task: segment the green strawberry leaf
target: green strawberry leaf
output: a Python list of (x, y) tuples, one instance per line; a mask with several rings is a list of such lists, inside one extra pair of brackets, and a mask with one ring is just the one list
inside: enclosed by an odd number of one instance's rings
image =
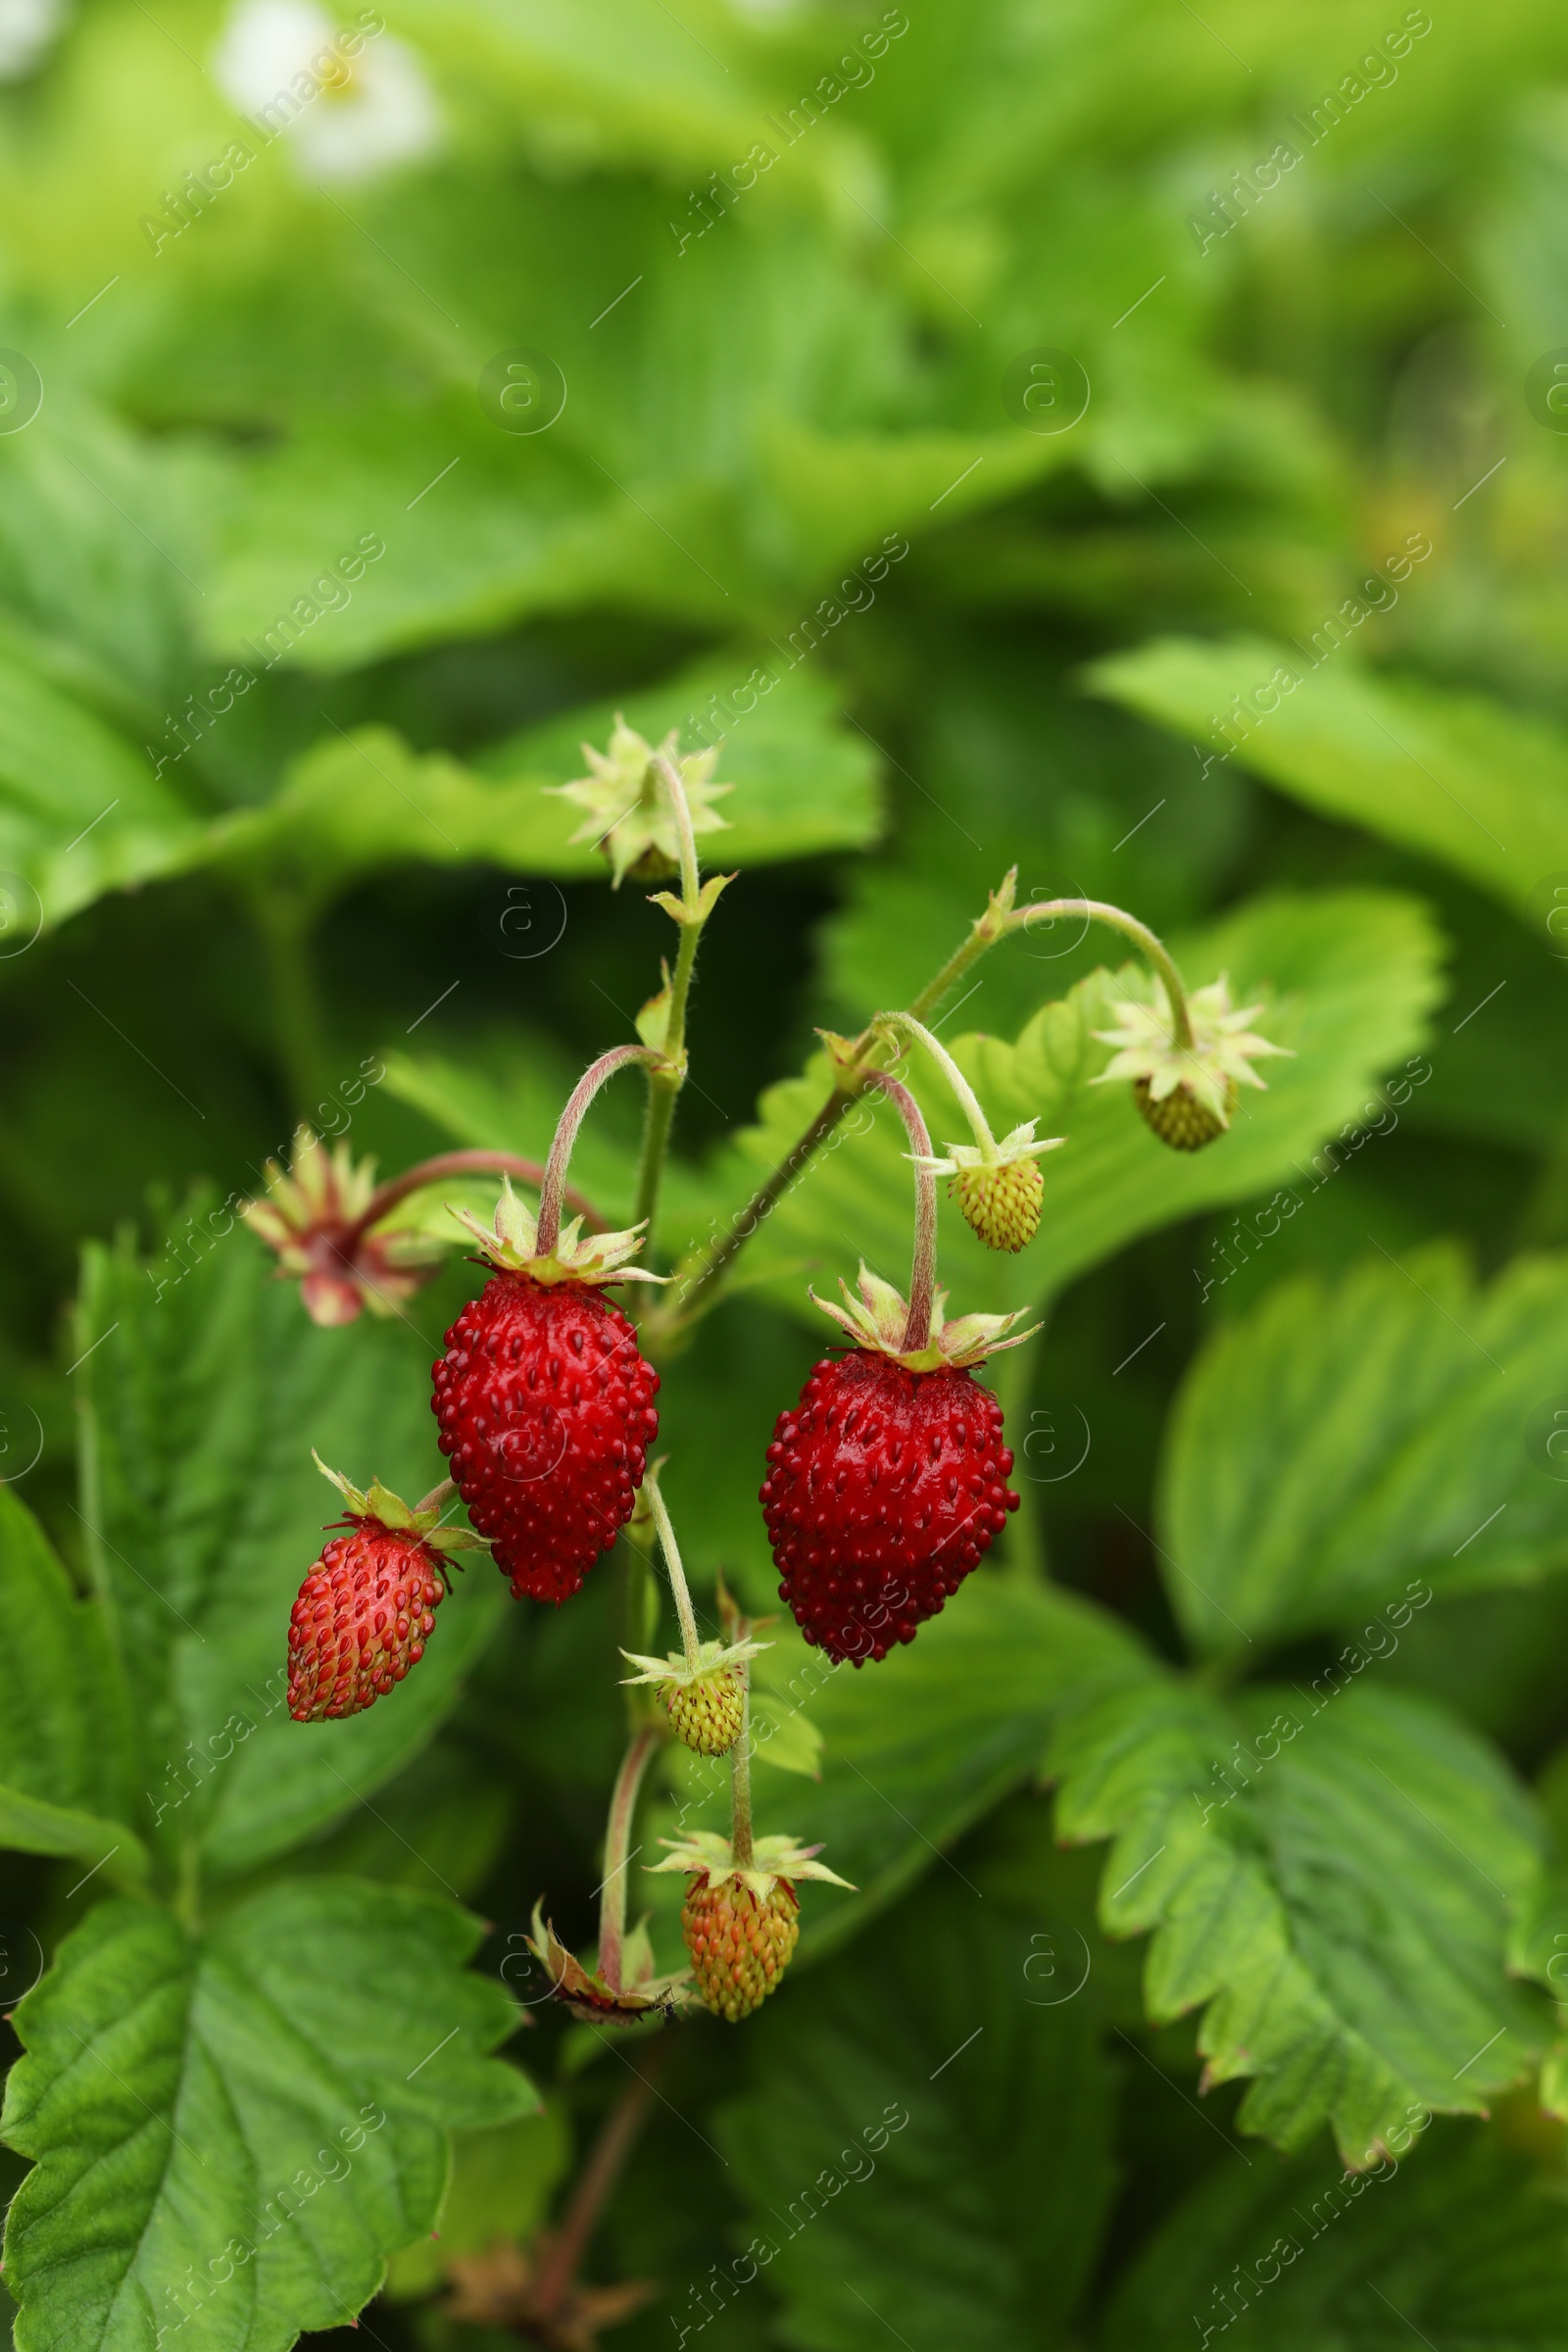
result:
[(269, 1253), (222, 1211), (204, 1245), (182, 1236), (185, 1259), (167, 1252), (144, 1266), (128, 1242), (88, 1251), (78, 1325), (88, 1433), (81, 1517), (90, 1565), (138, 1700), (139, 1765), (151, 1823), (166, 1840), (201, 1837), (212, 1867), (234, 1871), (275, 1856), (355, 1807), (421, 1748), (460, 1695), (464, 1679), (505, 1611), (504, 1586), (480, 1555), (440, 1605), (425, 1656), (405, 1683), (362, 1715), (337, 1723), (294, 1724), (284, 1711), (289, 1606), (342, 1504), (313, 1465), (311, 1449), (361, 1484), (375, 1476), (413, 1501), (442, 1475), (425, 1382), (443, 1323), (428, 1292), (396, 1318), (322, 1331), (307, 1319), (294, 1285), (274, 1279)]
[(746, 2249), (726, 2269), (742, 2294), (760, 2277), (784, 2305), (777, 2340), (812, 2352), (858, 2352), (885, 2335), (918, 2352), (1012, 2352), (1017, 2345), (1060, 2346), (1092, 2273), (1112, 2191), (1110, 2085), (1092, 2003), (1032, 2001), (1030, 1930), (955, 1881), (900, 1911), (841, 1964), (791, 1986), (748, 2028), (751, 2089), (719, 2114), (720, 2139), (752, 2210), (736, 2235)]
[(1312, 808), (1447, 864), (1519, 910), (1544, 876), (1568, 868), (1568, 737), (1556, 726), (1483, 697), (1370, 674), (1348, 659), (1311, 663), (1301, 651), (1248, 637), (1210, 643), (1171, 637), (1097, 662), (1089, 674), (1097, 690), (1222, 755), (1226, 744), (1210, 721), (1286, 670), (1300, 680), (1237, 742), (1232, 758)]
[(182, 868), (200, 855), (204, 829), (137, 748), (75, 698), (40, 674), (37, 661), (0, 641), (0, 958), (22, 955), (43, 928), (56, 926), (105, 893)]
[(464, 1971), (479, 1923), (442, 1900), (340, 1880), (278, 1883), (194, 1932), (161, 1909), (118, 1900), (99, 1905), (61, 1947), (53, 1970), (15, 2014), (24, 2054), (10, 2073), (0, 2132), (36, 2164), (11, 2205), (5, 2244), (7, 2285), (23, 2307), (15, 2337), (21, 2352), (124, 2352), (177, 2336), (231, 2352), (283, 2352), (300, 2331), (349, 2321), (377, 2288), (388, 2256), (433, 2226), (446, 2183), (451, 2128), (501, 2124), (538, 2104), (526, 2079), (487, 2055), (511, 2032), (515, 2013), (500, 1987)]
[[(1568, 1261), (1519, 1260), (1490, 1289), (1478, 1289), (1455, 1251), (1438, 1249), (1402, 1265), (1384, 1252), (1331, 1284), (1309, 1277), (1279, 1285), (1252, 1314), (1221, 1331), (1188, 1374), (1166, 1435), (1159, 1512), (1171, 1572), (1168, 1596), (1193, 1642), (1211, 1651), (1341, 1625), (1359, 1609), (1399, 1602), (1409, 1623), (1407, 1588), (1441, 1595), (1535, 1579), (1568, 1555), (1568, 1489), (1546, 1447), (1555, 1427), (1522, 1427), (1523, 1411), (1560, 1396), (1568, 1428)], [(1385, 1655), (1398, 1639), (1391, 1632), (1374, 1645)]]
[[(1145, 2244), (1115, 2294), (1097, 2340), (1102, 2352), (1135, 2352), (1183, 2339), (1196, 2324), (1200, 2346), (1223, 2332), (1244, 2352), (1324, 2352), (1324, 2347), (1355, 2345), (1357, 2352), (1404, 2352), (1417, 2341), (1466, 2346), (1473, 2352), (1562, 2352), (1568, 2278), (1568, 2222), (1560, 2200), (1524, 2156), (1473, 2128), (1440, 2125), (1422, 2139), (1431, 2118), (1418, 2106), (1394, 2135), (1391, 2154), (1369, 2173), (1343, 2175), (1323, 2165), (1282, 2167), (1254, 2158), (1249, 2171), (1223, 2162)], [(1419, 2163), (1401, 2161), (1419, 2146)]]
[(1152, 1933), (1145, 1971), (1146, 2008), (1157, 2024), (1202, 2007), (1200, 2042), (1211, 2082), (1252, 2078), (1239, 2114), (1243, 2127), (1298, 2148), (1330, 2122), (1347, 2165), (1371, 2165), (1414, 2106), (1473, 2114), (1534, 2065), (1545, 2040), (1544, 2006), (1504, 1975), (1511, 1928), (1534, 1909), (1547, 1839), (1535, 1807), (1493, 1749), (1438, 1706), (1358, 1686), (1322, 1701), (1293, 1689), (1250, 1690), (1231, 1705), (1176, 1682), (1110, 1695), (1068, 1718), (1054, 1735), (1049, 1767), (1058, 1782), (1058, 1834), (1077, 1842), (1113, 1837), (1100, 1908), (1108, 1934)]
[(147, 1857), (141, 1840), (127, 1824), (135, 1817), (134, 1742), (125, 1690), (106, 1632), (104, 1608), (96, 1601), (79, 1599), (41, 1529), (8, 1485), (0, 1488), (0, 1607), (9, 1637), (0, 1649), (0, 1845), (80, 1859), (121, 1882), (145, 1876)]

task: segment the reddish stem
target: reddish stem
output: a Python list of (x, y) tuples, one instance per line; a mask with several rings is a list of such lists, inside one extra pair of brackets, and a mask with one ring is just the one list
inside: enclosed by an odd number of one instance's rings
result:
[[(435, 1155), (377, 1187), (362, 1215), (339, 1238), (337, 1248), (346, 1258), (351, 1257), (366, 1234), (415, 1192), (449, 1177), (472, 1173), (502, 1173), (535, 1186), (543, 1186), (546, 1170), (539, 1162), (510, 1153), (472, 1148)], [(564, 1198), (594, 1233), (608, 1230), (608, 1219), (580, 1193), (568, 1189)]]
[(597, 1059), (582, 1076), (563, 1111), (553, 1139), (541, 1188), (535, 1249), (540, 1255), (550, 1256), (557, 1245), (566, 1170), (577, 1130), (595, 1095), (610, 1076), (632, 1061), (659, 1064), (665, 1059), (656, 1049), (641, 1045), (624, 1045), (612, 1050)]
[(936, 1274), (937, 1203), (935, 1176), (918, 1161), (932, 1157), (932, 1143), (919, 1107), (907, 1087), (882, 1071), (868, 1072), (864, 1083), (887, 1094), (900, 1112), (915, 1153), (916, 1223), (908, 1305), (903, 1341), (905, 1351), (922, 1350), (929, 1346)]
[(663, 2041), (651, 2045), (645, 2060), (646, 2073), (632, 2067), (634, 2079), (606, 2121), (573, 2192), (559, 2233), (554, 2237), (533, 2280), (533, 2305), (546, 2320), (555, 2318), (571, 2293), (577, 2271), (593, 2231), (644, 2122), (654, 2094), (653, 2077), (663, 2061)]

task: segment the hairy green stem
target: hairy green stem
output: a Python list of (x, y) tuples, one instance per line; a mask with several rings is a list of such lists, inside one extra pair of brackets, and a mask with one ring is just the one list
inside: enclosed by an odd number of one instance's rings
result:
[[(739, 1252), (802, 1170), (832, 1134), (849, 1105), (866, 1085), (879, 1045), (875, 1022), (838, 1059), (842, 1077), (796, 1145), (720, 1236), (697, 1256), (674, 1298), (652, 1318), (651, 1336), (666, 1337), (698, 1318)], [(1017, 870), (1011, 869), (967, 937), (913, 999), (902, 1021), (918, 1027), (981, 956), (1003, 939), (1057, 914), (1078, 912), (1119, 928), (1140, 947), (1165, 983), (1179, 1046), (1193, 1044), (1187, 994), (1179, 971), (1160, 940), (1134, 917), (1109, 904), (1075, 898), (1045, 902), (1020, 909), (1013, 906)]]
[(874, 1027), (902, 1032), (913, 1038), (938, 1064), (969, 1121), (975, 1141), (985, 1157), (992, 1158), (996, 1152), (996, 1140), (974, 1092), (952, 1056), (933, 1034), (909, 1013), (878, 1015)]
[(835, 1128), (853, 1097), (835, 1089), (801, 1139), (731, 1224), (727, 1232), (704, 1253), (697, 1268), (677, 1292), (673, 1304), (682, 1322), (695, 1318), (699, 1301), (707, 1297), (802, 1169)]
[(685, 1079), (685, 1029), (690, 991), (700, 939), (705, 923), (696, 843), (684, 784), (676, 765), (661, 753), (654, 759), (669, 797), (675, 821), (682, 885), (681, 913), (676, 916), (680, 934), (665, 1024), (662, 1067), (651, 1069), (634, 1210), (635, 1221), (646, 1221), (651, 1247), (676, 1102)]
[(695, 1671), (699, 1663), (700, 1642), (692, 1604), (668, 1511), (661, 1491), (656, 1470), (650, 1470), (645, 1477), (642, 1492), (647, 1496), (658, 1531), (679, 1621), (686, 1664)]
[(662, 1058), (655, 1049), (641, 1045), (622, 1045), (600, 1056), (585, 1072), (561, 1114), (545, 1167), (539, 1202), (536, 1249), (544, 1256), (554, 1251), (558, 1241), (566, 1169), (581, 1121), (597, 1091), (614, 1072), (633, 1061), (657, 1063)]
[(884, 1072), (871, 1072), (866, 1085), (884, 1093), (893, 1101), (903, 1119), (915, 1155), (916, 1224), (907, 1310), (902, 1345), (905, 1351), (923, 1349), (930, 1344), (936, 1274), (937, 1221), (936, 1180), (927, 1164), (932, 1154), (931, 1140), (919, 1107), (907, 1087)]
[(624, 1755), (612, 1795), (607, 1827), (600, 1917), (599, 1973), (612, 1991), (621, 1990), (630, 1834), (641, 1783), (649, 1761), (662, 1737), (655, 1725), (644, 1725), (634, 1733)]
[(689, 910), (695, 911), (700, 898), (699, 863), (693, 827), (683, 780), (675, 763), (663, 752), (654, 754), (654, 763), (659, 769), (669, 796), (676, 826), (683, 900)]

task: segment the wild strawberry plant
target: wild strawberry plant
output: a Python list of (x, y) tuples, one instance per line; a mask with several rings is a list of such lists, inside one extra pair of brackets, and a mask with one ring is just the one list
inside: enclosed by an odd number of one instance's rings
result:
[[(278, 2345), (352, 2317), (435, 2227), (455, 2229), (451, 2313), (566, 2344), (632, 2314), (655, 2286), (585, 2287), (583, 2250), (676, 2038), (706, 2016), (743, 2237), (724, 2296), (770, 2269), (806, 2342), (838, 2343), (821, 2281), (841, 2258), (865, 2275), (885, 2190), (825, 2217), (794, 2179), (828, 2113), (913, 2183), (956, 2161), (1000, 2183), (1010, 2133), (1044, 2134), (1034, 2173), (1060, 2171), (1062, 2209), (1046, 2230), (986, 2190), (973, 2252), (923, 2244), (875, 2284), (920, 2340), (997, 2341), (1043, 2310), (1066, 2326), (1107, 2193), (1102, 2034), (1196, 2014), (1206, 2085), (1246, 2083), (1234, 2127), (1297, 2150), (1331, 2132), (1348, 2199), (1391, 2175), (1439, 2114), (1474, 2114), (1528, 2077), (1548, 2115), (1568, 2108), (1545, 1990), (1567, 1914), (1527, 1794), (1456, 1714), (1377, 1684), (1372, 1625), (1305, 1682), (1254, 1669), (1367, 1610), (1392, 1637), (1435, 1598), (1525, 1577), (1568, 1533), (1566, 1498), (1520, 1454), (1494, 1503), (1502, 1365), (1545, 1387), (1568, 1359), (1565, 1276), (1544, 1260), (1473, 1295), (1450, 1261), (1378, 1262), (1330, 1291), (1286, 1283), (1198, 1358), (1167, 1434), (1157, 1539), (1184, 1667), (1108, 1611), (1040, 1580), (1016, 1528), (1037, 1419), (1020, 1366), (1067, 1274), (1195, 1204), (1257, 1196), (1407, 1054), (1426, 984), (1399, 906), (1366, 894), (1258, 906), (1175, 956), (1132, 912), (1092, 899), (1018, 900), (1010, 873), (910, 1001), (836, 1036), (685, 1195), (668, 1152), (689, 1071), (686, 1019), (705, 929), (724, 916), (713, 767), (620, 727), (577, 798), (617, 886), (658, 881), (676, 955), (634, 1025), (569, 1091), (542, 1157), (471, 1141), (383, 1181), (306, 1128), (233, 1233), (172, 1290), (126, 1241), (90, 1254), (77, 1328), (85, 1403), (80, 1519), (95, 1583), (80, 1598), (20, 1500), (0, 1491), (9, 1624), (0, 1833), (17, 1849), (73, 1859), (52, 1964), (21, 2003), (3, 2129), (30, 2169), (11, 2203), (5, 2271), (22, 2346)], [(597, 1919), (542, 1874), (490, 1934), (444, 1891), (443, 1843), (416, 1890), (360, 1875), (351, 1817), (434, 1767), (438, 1729), (543, 1710), (562, 1801), (580, 1804), (600, 1753)], [(617, 2047), (631, 2074), (554, 2240), (485, 2256), (483, 2162), (523, 2180), (560, 2135), (508, 2042), (521, 2021), (568, 2067)], [(1065, 921), (1110, 926), (1140, 952), (1043, 1006), (1014, 1042), (941, 1033), (972, 968)], [(741, 1335), (759, 1284), (817, 1320), (820, 1351), (801, 1385), (760, 1366), (756, 1457), (702, 1451), (713, 1309)], [(1057, 1838), (1106, 1853), (1096, 1909), (1020, 1814), (954, 1877), (931, 1865), (1016, 1787), (1054, 1785)], [(619, 1226), (573, 1172), (601, 1088), (637, 1080), (646, 1102)], [(1271, 2171), (1246, 2208), (1215, 2190), (1205, 2242), (1266, 2247), (1280, 2221)], [(1432, 2218), (1496, 2191), (1458, 2141), (1427, 2163)], [(738, 1601), (708, 1540), (685, 1559), (675, 1525), (754, 1528)], [(1065, 1931), (986, 1925), (987, 1889), (1012, 1914), (1020, 1879)], [(416, 1316), (444, 1284), (456, 1300), (431, 1380)], [(1027, 2245), (975, 2327), (963, 2275)], [(533, 1672), (516, 1682), (515, 1611), (541, 1612)], [(1106, 2341), (1134, 2340), (1147, 2290), (1135, 2275)], [(462, 1845), (464, 1796), (418, 1828)], [(802, 1261), (840, 1273), (841, 1303), (808, 1287)], [(1114, 1940), (1145, 1936), (1141, 1993)], [(1199, 2328), (1232, 2324), (1221, 2279)], [(985, 2034), (968, 2082), (937, 2082)], [(1557, 2259), (1536, 2228), (1526, 2267)]]

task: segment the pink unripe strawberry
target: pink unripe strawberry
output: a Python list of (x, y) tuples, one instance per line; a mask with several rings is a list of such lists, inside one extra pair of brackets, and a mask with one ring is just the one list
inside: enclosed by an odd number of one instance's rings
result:
[(393, 1689), (421, 1658), (446, 1588), (445, 1555), (479, 1545), (467, 1529), (441, 1526), (441, 1509), (453, 1491), (446, 1481), (413, 1508), (377, 1481), (363, 1493), (316, 1457), (317, 1465), (344, 1496), (347, 1532), (334, 1536), (307, 1575), (290, 1613), (288, 1707), (295, 1721), (335, 1719), (361, 1712)]
[(290, 1617), (288, 1707), (295, 1721), (312, 1721), (359, 1713), (394, 1688), (420, 1659), (445, 1589), (436, 1556), (418, 1537), (387, 1528), (376, 1518), (351, 1520), (350, 1531), (331, 1540), (302, 1585)]

